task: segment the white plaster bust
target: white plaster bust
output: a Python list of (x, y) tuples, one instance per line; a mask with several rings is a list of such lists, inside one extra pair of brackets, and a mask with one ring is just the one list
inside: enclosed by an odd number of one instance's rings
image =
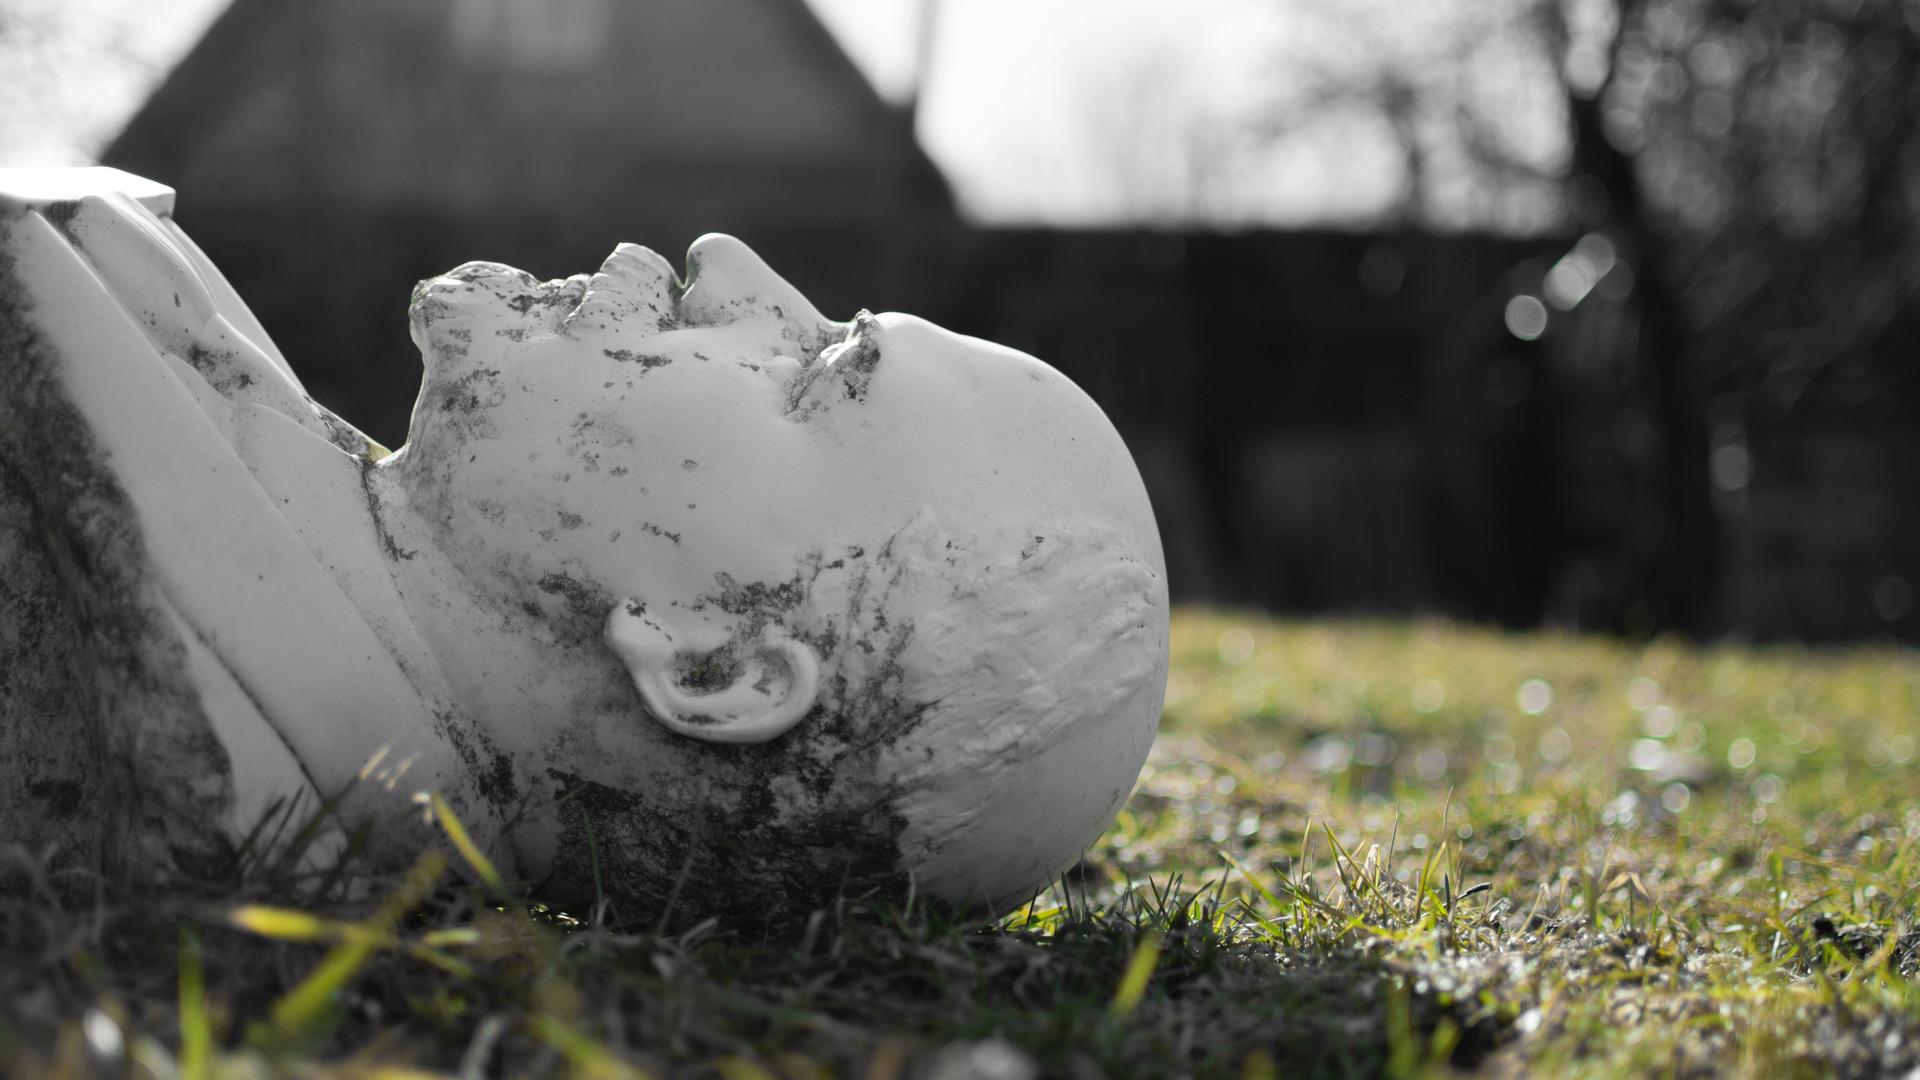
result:
[[(108, 169), (0, 175), (0, 536), (24, 568), (0, 600), (0, 737), (0, 786), (43, 794), (0, 795), (0, 822), (85, 821), (128, 861), (210, 859), (292, 791), (349, 792), (342, 818), (375, 816), (393, 849), (419, 842), (390, 824), (408, 792), (436, 788), (517, 875), (564, 899), (590, 898), (595, 861), (610, 893), (657, 902), (677, 892), (689, 909), (770, 912), (874, 887), (1001, 909), (1026, 899), (1097, 836), (1123, 803), (1154, 735), (1167, 660), (1165, 571), (1152, 513), (1130, 456), (1095, 404), (1039, 360), (896, 313), (831, 322), (736, 239), (710, 234), (690, 249), (685, 282), (653, 251), (621, 244), (596, 273), (547, 282), (499, 265), (471, 262), (416, 288), (409, 317), (426, 369), (407, 444), (389, 457), (310, 398), (237, 297), (170, 219), (172, 192)], [(62, 679), (94, 688), (56, 705)]]

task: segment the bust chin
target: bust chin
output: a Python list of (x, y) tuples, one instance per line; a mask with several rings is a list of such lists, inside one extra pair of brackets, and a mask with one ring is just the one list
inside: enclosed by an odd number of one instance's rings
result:
[[(355, 791), (349, 811), (380, 816), (416, 788), (436, 788), (519, 875), (564, 901), (591, 895), (596, 866), (603, 888), (644, 903), (677, 893), (705, 910), (766, 913), (878, 888), (1000, 909), (1022, 901), (1092, 842), (1122, 805), (1152, 739), (1165, 682), (1167, 605), (1163, 562), (1149, 504), (1127, 451), (1093, 402), (1041, 361), (895, 313), (829, 320), (735, 239), (708, 235), (690, 249), (684, 281), (653, 251), (623, 243), (596, 272), (548, 282), (497, 264), (470, 263), (417, 287), (409, 311), (426, 370), (407, 445), (380, 460), (353, 428), (311, 402), (242, 305), (168, 218), (170, 203), (93, 173), (88, 196), (74, 173), (52, 192), (0, 181), (12, 382), (0, 383), (0, 418), (9, 430), (77, 432), (76, 464), (126, 498), (108, 517), (130, 540), (107, 553), (149, 608), (130, 633), (195, 656), (169, 721), (212, 745), (173, 762), (130, 761), (128, 768), (205, 771), (230, 839), (284, 787)], [(0, 441), (6, 499), (53, 499), (54, 534), (89, 543), (66, 494), (16, 439)], [(44, 550), (35, 594), (85, 630), (89, 587)], [(205, 465), (216, 478), (197, 487), (139, 462), (162, 454)], [(108, 734), (139, 721), (87, 706), (71, 721)], [(8, 740), (29, 743), (17, 697), (0, 699)], [(224, 561), (194, 549), (195, 539), (228, 547)], [(272, 608), (273, 596), (307, 604), (300, 615)], [(27, 820), (46, 808), (0, 807)]]

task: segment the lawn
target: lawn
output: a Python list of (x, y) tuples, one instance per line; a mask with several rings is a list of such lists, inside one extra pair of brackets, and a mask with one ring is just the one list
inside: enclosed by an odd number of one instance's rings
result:
[(781, 1077), (1264, 1076), (1335, 1075), (1911, 1075), (1920, 1065), (1920, 654), (1889, 648), (1714, 647), (1491, 631), (1438, 622), (1296, 622), (1188, 611), (1174, 621), (1174, 662), (1162, 735), (1130, 806), (1086, 860), (1030, 906), (994, 923), (957, 921), (923, 905), (848, 898), (773, 939), (731, 931), (684, 911), (666, 922), (610, 904), (567, 914), (530, 905), (476, 853), (428, 851), (403, 879), (297, 882), (259, 869), (217, 888), (72, 901), (73, 885), (35, 879), (33, 852), (0, 852), (26, 884), (0, 900), (0, 1059), (14, 1076), (85, 1073), (199, 1077), (282, 1073)]

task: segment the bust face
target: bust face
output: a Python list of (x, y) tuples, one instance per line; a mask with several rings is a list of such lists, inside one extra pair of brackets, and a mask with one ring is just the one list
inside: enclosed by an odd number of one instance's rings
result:
[(596, 274), (543, 283), (508, 267), (471, 263), (419, 287), (410, 313), (427, 368), (408, 445), (388, 463), (417, 518), (481, 604), (424, 621), (450, 677), (515, 764), (514, 792), (532, 800), (519, 844), (525, 870), (566, 874), (590, 831), (603, 867), (640, 894), (670, 891), (676, 880), (730, 890), (747, 906), (912, 880), (921, 893), (1002, 906), (1023, 900), (1095, 838), (1124, 800), (1151, 740), (1165, 683), (1166, 594), (1157, 532), (1132, 460), (1098, 408), (1065, 378), (1037, 360), (894, 313), (830, 322), (738, 241), (710, 235), (691, 249), (685, 286), (654, 252), (623, 244)]

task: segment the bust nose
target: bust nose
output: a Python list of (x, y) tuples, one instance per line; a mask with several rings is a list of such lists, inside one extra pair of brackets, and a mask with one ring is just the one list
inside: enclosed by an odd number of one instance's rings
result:
[(845, 328), (825, 318), (798, 289), (780, 276), (743, 242), (725, 234), (714, 233), (697, 238), (687, 254), (688, 280), (680, 306), (681, 321), (688, 326), (720, 325), (751, 319), (766, 319), (779, 323), (798, 351), (810, 356), (842, 336)]

